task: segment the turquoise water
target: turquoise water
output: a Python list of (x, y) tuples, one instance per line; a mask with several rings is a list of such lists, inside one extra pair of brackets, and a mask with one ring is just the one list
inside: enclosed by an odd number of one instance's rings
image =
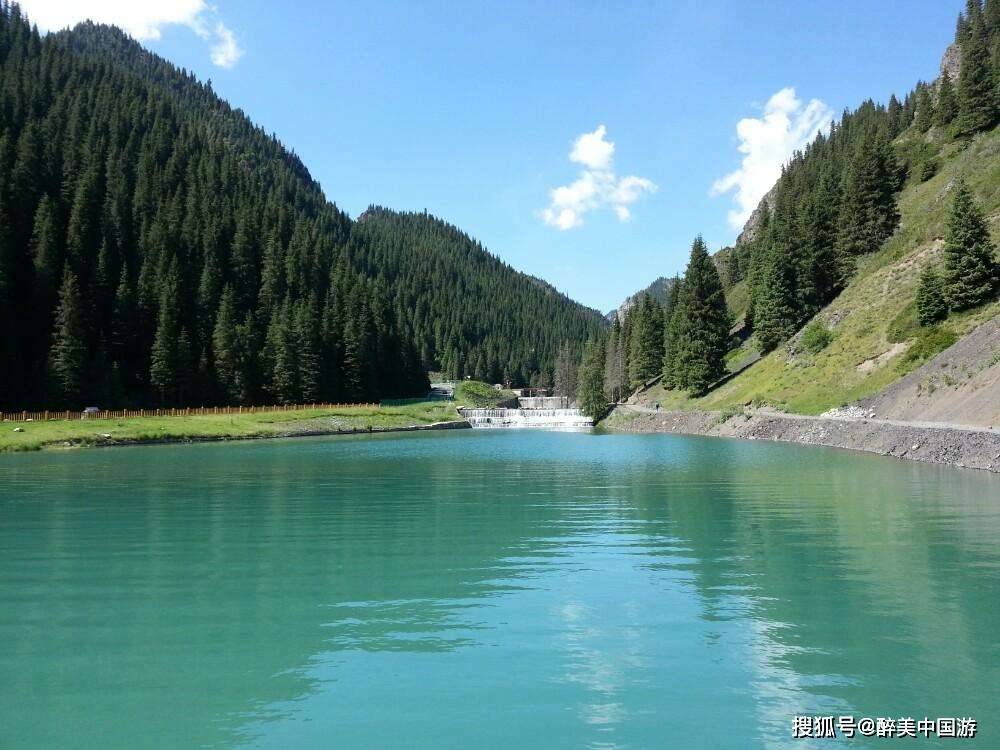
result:
[[(372, 748), (376, 747), (515, 748), (755, 748), (831, 746), (791, 739), (794, 715), (973, 716), (980, 722), (977, 740), (940, 740), (942, 746), (1000, 748), (1000, 482), (996, 476), (825, 449), (703, 438), (480, 431), (474, 432), (130, 448), (0, 457), (0, 748)], [(874, 738), (851, 747), (892, 747), (900, 742)], [(936, 747), (939, 741), (920, 738), (913, 747)]]

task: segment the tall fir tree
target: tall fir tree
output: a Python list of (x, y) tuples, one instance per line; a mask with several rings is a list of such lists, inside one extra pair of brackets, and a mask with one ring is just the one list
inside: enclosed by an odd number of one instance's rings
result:
[(728, 348), (731, 318), (718, 272), (703, 240), (700, 236), (695, 239), (672, 323), (677, 326), (676, 374), (677, 387), (696, 393), (701, 393), (725, 373), (724, 361)]
[(212, 336), (212, 346), (214, 353), (214, 369), (222, 392), (221, 397), (229, 403), (242, 403), (246, 396), (246, 385), (241, 360), (241, 342), (234, 290), (228, 284), (223, 291), (221, 297)]
[(943, 71), (938, 85), (937, 102), (935, 110), (935, 125), (944, 128), (950, 126), (958, 115), (958, 104), (953, 84), (947, 71)]
[(780, 247), (772, 246), (763, 266), (759, 291), (755, 299), (754, 328), (761, 351), (769, 351), (788, 338), (795, 330), (797, 319), (791, 265), (787, 257), (781, 251)]
[(861, 141), (846, 170), (842, 192), (843, 198), (839, 213), (837, 251), (841, 259), (841, 280), (842, 284), (853, 272), (853, 259), (860, 255), (876, 251), (892, 234), (899, 222), (899, 213), (896, 198), (898, 186), (896, 168), (889, 144), (883, 140), (867, 137)]
[(662, 369), (662, 383), (669, 388), (674, 388), (678, 387), (677, 370), (677, 354), (679, 325), (675, 321), (680, 300), (682, 283), (681, 278), (675, 278), (667, 293), (664, 305), (664, 353)]
[(631, 387), (636, 388), (662, 373), (664, 339), (663, 310), (659, 303), (649, 294), (645, 294), (636, 307), (630, 344), (631, 350), (630, 363)]
[(996, 257), (996, 249), (990, 237), (989, 229), (982, 212), (965, 182), (955, 185), (948, 221), (944, 252), (945, 261), (943, 274), (944, 292), (949, 308), (957, 311), (977, 306), (993, 299), (1000, 285), (1000, 272)]
[(156, 391), (161, 404), (175, 404), (180, 364), (178, 356), (178, 340), (180, 329), (177, 311), (178, 282), (176, 264), (172, 264), (163, 283), (159, 305), (156, 331), (151, 351), (150, 370), (150, 383)]
[(564, 341), (560, 348), (556, 361), (554, 375), (554, 395), (562, 397), (575, 398), (577, 391), (577, 379), (578, 367), (568, 341)]
[(626, 394), (625, 373), (625, 357), (623, 349), (624, 342), (622, 326), (619, 317), (616, 312), (609, 330), (605, 348), (605, 369), (604, 380), (606, 394), (610, 400), (617, 403), (623, 400)]
[(604, 386), (604, 365), (605, 355), (603, 343), (600, 339), (591, 339), (586, 343), (578, 377), (580, 410), (586, 415), (596, 419), (600, 418), (607, 409), (607, 401)]
[(940, 273), (932, 265), (928, 265), (921, 271), (916, 297), (917, 314), (919, 323), (923, 326), (929, 326), (946, 318), (948, 313), (948, 306), (945, 298), (943, 280)]
[(935, 110), (933, 98), (931, 90), (929, 86), (925, 84), (920, 84), (917, 95), (917, 106), (914, 124), (919, 131), (925, 133), (932, 127), (935, 122)]
[(49, 367), (54, 391), (53, 396), (55, 403), (67, 407), (79, 405), (79, 399), (87, 395), (85, 385), (86, 380), (87, 352), (82, 302), (78, 283), (75, 274), (68, 269), (64, 273), (59, 293), (59, 303), (55, 316), (55, 331), (49, 355)]
[(990, 58), (986, 28), (981, 13), (971, 5), (966, 17), (964, 32), (960, 40), (961, 61), (957, 91), (958, 111), (956, 130), (959, 135), (969, 137), (993, 126), (997, 119), (997, 91)]

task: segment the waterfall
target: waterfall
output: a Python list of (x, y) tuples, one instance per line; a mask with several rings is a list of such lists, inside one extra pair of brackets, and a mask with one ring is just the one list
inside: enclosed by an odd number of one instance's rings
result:
[(460, 410), (463, 416), (473, 428), (480, 429), (515, 428), (582, 429), (593, 427), (593, 420), (585, 415), (577, 408), (520, 408), (469, 408)]

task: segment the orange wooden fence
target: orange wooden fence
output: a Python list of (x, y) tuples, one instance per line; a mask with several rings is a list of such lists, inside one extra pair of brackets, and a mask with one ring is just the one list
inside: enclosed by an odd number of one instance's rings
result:
[(310, 410), (346, 409), (357, 408), (372, 408), (380, 406), (374, 403), (338, 404), (321, 403), (323, 404), (293, 405), (197, 407), (160, 409), (116, 410), (105, 410), (87, 413), (78, 411), (0, 412), (0, 420), (10, 422), (95, 419), (127, 419), (131, 418), (212, 415), (248, 414)]

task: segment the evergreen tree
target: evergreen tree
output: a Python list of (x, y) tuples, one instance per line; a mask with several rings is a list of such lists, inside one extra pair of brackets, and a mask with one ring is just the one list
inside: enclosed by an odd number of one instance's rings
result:
[(987, 302), (996, 294), (1000, 280), (995, 248), (990, 237), (988, 226), (981, 210), (976, 204), (968, 187), (962, 182), (955, 186), (948, 222), (944, 251), (945, 260), (943, 277), (945, 297), (951, 310), (964, 310)]
[(679, 324), (675, 323), (681, 292), (682, 282), (680, 278), (676, 278), (668, 291), (664, 306), (664, 351), (662, 377), (662, 381), (665, 387), (674, 388), (678, 387), (677, 366), (677, 352)]
[(222, 293), (212, 337), (212, 346), (214, 353), (214, 369), (225, 400), (229, 402), (241, 403), (245, 397), (245, 386), (240, 359), (241, 346), (234, 292), (231, 286), (227, 285)]
[(39, 203), (34, 217), (31, 245), (35, 282), (37, 288), (35, 302), (39, 310), (48, 310), (52, 302), (60, 282), (62, 260), (61, 256), (59, 223), (55, 203), (46, 194)]
[(961, 60), (957, 94), (958, 101), (957, 134), (968, 137), (993, 126), (997, 118), (997, 92), (991, 64), (986, 30), (981, 13), (970, 8), (971, 17), (967, 14), (964, 34), (960, 40)]
[(631, 386), (636, 389), (661, 373), (664, 353), (663, 309), (649, 294), (645, 294), (635, 309), (630, 345), (631, 351), (629, 372), (632, 379)]
[(917, 129), (921, 132), (926, 132), (931, 128), (935, 121), (935, 110), (933, 100), (929, 86), (922, 83), (918, 89), (916, 114), (914, 124)]
[(948, 307), (945, 299), (943, 281), (941, 276), (933, 266), (928, 265), (921, 272), (916, 298), (918, 320), (922, 326), (929, 326), (946, 318), (948, 313)]
[(172, 403), (176, 395), (178, 380), (179, 361), (178, 354), (178, 338), (180, 331), (176, 305), (178, 291), (176, 266), (172, 266), (164, 283), (159, 305), (157, 326), (151, 352), (150, 375), (150, 382), (157, 392), (161, 404)]
[(699, 236), (694, 241), (676, 309), (671, 323), (677, 327), (676, 367), (677, 387), (696, 393), (701, 393), (725, 373), (724, 359), (727, 352), (731, 320), (720, 279), (703, 239)]
[(76, 406), (84, 393), (84, 387), (88, 352), (85, 342), (85, 331), (82, 306), (78, 282), (74, 274), (68, 268), (64, 274), (59, 293), (59, 303), (55, 316), (55, 331), (49, 357), (49, 366), (55, 391), (54, 396), (57, 403), (67, 406)]
[(554, 376), (554, 395), (563, 397), (574, 398), (577, 392), (577, 378), (578, 368), (568, 341), (564, 341), (560, 348), (556, 361)]
[(943, 71), (938, 88), (938, 96), (937, 105), (935, 111), (935, 124), (940, 127), (948, 127), (955, 119), (958, 113), (958, 104), (953, 86), (947, 71)]
[[(293, 331), (296, 351), (298, 359), (299, 381), (299, 396), (302, 403), (313, 403), (320, 400), (322, 377), (319, 334), (320, 329), (318, 307), (314, 296), (299, 304), (295, 314)], [(419, 365), (404, 359), (400, 381), (397, 390), (389, 391), (397, 393), (410, 393), (417, 392), (411, 383), (407, 383), (405, 379), (407, 371)]]
[(841, 271), (842, 281), (853, 272), (853, 258), (859, 255), (876, 251), (892, 234), (900, 219), (896, 199), (898, 184), (894, 161), (889, 145), (885, 141), (866, 138), (860, 144), (845, 173), (842, 204), (840, 208), (837, 247), (841, 260)]
[(617, 314), (615, 314), (608, 336), (605, 348), (605, 370), (604, 379), (606, 394), (610, 400), (617, 403), (623, 399), (626, 392), (625, 375), (625, 357), (623, 349), (624, 342), (622, 326)]
[[(11, 298), (12, 274), (13, 239), (9, 220), (6, 214), (2, 200), (0, 200), (0, 331), (11, 331), (14, 326), (14, 306)], [(0, 362), (5, 364), (0, 369), (0, 392), (10, 392), (13, 388), (11, 381), (14, 373), (5, 363), (12, 361), (16, 355), (12, 346), (12, 337), (4, 335), (0, 337)]]
[(586, 415), (598, 419), (603, 415), (607, 408), (603, 377), (605, 355), (603, 346), (601, 341), (597, 339), (590, 339), (585, 346), (583, 357), (578, 376), (579, 388), (579, 399), (581, 411)]
[(760, 289), (755, 299), (754, 328), (761, 351), (769, 351), (788, 338), (796, 329), (797, 317), (794, 305), (794, 293), (792, 285), (790, 264), (777, 247), (772, 249), (763, 268)]

